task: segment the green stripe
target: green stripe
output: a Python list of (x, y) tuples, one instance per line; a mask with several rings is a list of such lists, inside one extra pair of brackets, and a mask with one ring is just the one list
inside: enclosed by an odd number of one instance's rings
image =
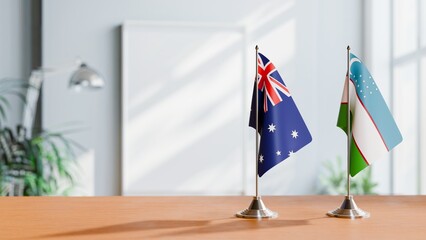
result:
[(346, 134), (347, 132), (347, 117), (348, 105), (346, 104), (341, 104), (338, 117), (337, 126), (342, 129)]
[[(368, 166), (358, 149), (355, 144), (353, 140), (351, 142), (351, 157), (350, 170), (350, 174), (352, 177), (354, 176)], [(337, 126), (347, 133), (347, 118), (348, 104), (341, 104), (338, 117)], [(353, 119), (352, 113), (351, 115), (351, 119)]]
[(368, 166), (368, 165), (359, 151), (355, 144), (353, 140), (351, 142), (351, 150), (350, 169), (350, 175), (353, 177), (358, 173)]

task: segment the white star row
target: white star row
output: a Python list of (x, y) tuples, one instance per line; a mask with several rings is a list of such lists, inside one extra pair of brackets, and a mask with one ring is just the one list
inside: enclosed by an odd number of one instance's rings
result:
[[(271, 132), (274, 133), (277, 129), (276, 130), (276, 125), (275, 125), (272, 123), (268, 125), (268, 129), (270, 133)], [(293, 130), (291, 134), (292, 137), (296, 139), (299, 136), (297, 130)]]
[[(265, 160), (263, 155), (259, 155), (259, 162), (262, 163), (263, 163), (264, 159)], [(291, 157), (294, 153), (292, 150), (288, 152), (288, 156)], [(281, 156), (282, 151), (281, 153), (281, 151), (277, 151), (276, 154), (277, 156)]]

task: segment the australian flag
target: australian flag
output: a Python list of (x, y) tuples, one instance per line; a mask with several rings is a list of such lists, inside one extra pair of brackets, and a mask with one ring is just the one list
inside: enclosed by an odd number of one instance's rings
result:
[[(288, 89), (272, 62), (259, 52), (258, 55), (258, 73), (257, 80), (258, 102), (258, 130), (261, 137), (258, 160), (258, 173), (260, 177), (270, 169), (287, 158), (300, 149), (312, 141), (311, 135), (305, 123), (294, 102)], [(256, 103), (255, 99), (256, 95), (256, 85), (254, 86), (249, 124), (249, 126), (256, 128)]]

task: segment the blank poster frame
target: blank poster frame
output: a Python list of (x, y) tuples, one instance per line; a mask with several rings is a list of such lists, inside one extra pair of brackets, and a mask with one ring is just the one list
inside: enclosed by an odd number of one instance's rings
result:
[[(166, 22), (144, 21), (125, 21), (121, 29), (122, 64), (121, 105), (121, 185), (121, 195), (189, 195), (194, 193), (187, 193), (177, 194), (141, 192), (136, 193), (132, 192), (129, 192), (125, 185), (126, 181), (126, 176), (125, 167), (128, 160), (127, 148), (129, 143), (126, 130), (129, 124), (129, 120), (127, 115), (129, 111), (128, 94), (129, 81), (131, 80), (126, 69), (128, 58), (127, 53), (132, 50), (125, 45), (129, 37), (129, 29), (139, 28), (141, 32), (145, 28), (159, 27), (159, 29), (166, 27), (173, 28), (190, 28), (203, 31), (206, 29), (221, 31), (234, 31), (242, 35), (242, 41), (243, 43), (241, 47), (242, 53), (242, 68), (241, 75), (243, 79), (247, 79), (246, 54), (247, 44), (247, 32), (245, 27), (233, 25), (210, 23), (188, 22)], [(246, 165), (246, 142), (244, 139), (246, 136), (246, 132), (241, 132), (242, 150), (242, 164), (242, 176), (240, 189), (238, 193), (233, 193), (244, 195), (246, 190), (247, 180)], [(243, 103), (242, 107), (248, 107), (248, 103), (246, 103), (244, 99), (248, 97), (243, 92)], [(242, 89), (245, 89), (248, 83), (242, 81), (241, 85)]]

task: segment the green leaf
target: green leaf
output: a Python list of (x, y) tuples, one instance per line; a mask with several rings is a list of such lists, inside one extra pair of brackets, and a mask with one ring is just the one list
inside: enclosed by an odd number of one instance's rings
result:
[[(44, 131), (43, 134), (27, 139), (20, 143), (21, 147), (12, 149), (8, 139), (18, 139), (10, 129), (4, 128), (0, 130), (0, 139), (3, 138), (6, 140), (6, 145), (0, 143), (0, 150), (7, 150), (15, 155), (20, 154), (24, 154), (24, 160), (20, 162), (11, 161), (10, 163), (4, 163), (0, 157), (0, 189), (3, 182), (3, 173), (8, 169), (19, 169), (27, 171), (24, 178), (24, 195), (53, 195), (59, 193), (59, 183), (61, 183), (61, 188), (73, 187), (76, 181), (73, 175), (73, 166), (78, 166), (75, 158), (71, 156), (76, 147), (71, 140), (60, 133)], [(11, 137), (7, 138), (10, 134)]]

